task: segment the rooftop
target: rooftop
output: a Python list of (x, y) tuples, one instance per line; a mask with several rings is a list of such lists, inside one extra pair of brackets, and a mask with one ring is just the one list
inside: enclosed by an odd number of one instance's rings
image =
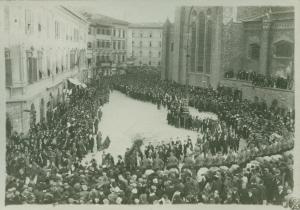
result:
[(82, 14), (71, 7), (66, 7), (61, 5), (60, 8), (61, 8), (77, 18), (78, 18), (85, 22), (89, 22), (88, 21), (87, 17)]
[(121, 20), (104, 15), (100, 14), (93, 14), (86, 12), (82, 12), (83, 15), (88, 18), (88, 19), (91, 24), (100, 25), (107, 25), (107, 26), (116, 24), (117, 25), (128, 25), (130, 24), (126, 21)]
[(129, 28), (163, 28), (163, 23), (160, 23), (154, 22), (152, 23), (135, 23), (129, 24)]

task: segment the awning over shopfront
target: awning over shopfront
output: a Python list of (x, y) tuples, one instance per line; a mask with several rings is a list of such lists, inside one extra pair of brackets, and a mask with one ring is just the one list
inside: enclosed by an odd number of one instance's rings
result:
[(77, 79), (75, 78), (76, 79), (72, 78), (68, 78), (69, 82), (70, 82), (75, 85), (80, 86), (84, 88), (88, 87), (87, 86), (87, 85), (81, 82)]

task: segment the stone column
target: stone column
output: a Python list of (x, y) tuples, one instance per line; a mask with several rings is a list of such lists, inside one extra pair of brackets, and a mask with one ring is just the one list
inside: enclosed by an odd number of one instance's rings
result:
[(262, 24), (262, 28), (261, 43), (260, 49), (259, 68), (259, 73), (264, 74), (268, 74), (268, 67), (269, 43), (270, 31), (271, 25), (271, 21), (268, 19), (264, 19)]

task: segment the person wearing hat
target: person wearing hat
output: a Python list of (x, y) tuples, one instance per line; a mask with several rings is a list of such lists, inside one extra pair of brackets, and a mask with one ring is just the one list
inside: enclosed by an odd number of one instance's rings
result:
[(185, 168), (193, 170), (195, 165), (195, 162), (192, 155), (188, 155), (190, 156), (186, 156), (184, 159), (184, 163), (182, 167), (182, 169), (186, 169)]
[(103, 200), (103, 205), (109, 205), (110, 204), (109, 199), (105, 198)]
[(138, 199), (139, 195), (138, 193), (138, 189), (135, 187), (133, 187), (129, 193), (128, 196), (129, 194), (128, 198), (128, 202), (127, 200), (128, 204), (133, 204), (135, 203), (135, 199)]
[(140, 204), (149, 204), (147, 197), (147, 194), (143, 193), (145, 194), (140, 194), (139, 198), (140, 202)]
[(171, 152), (171, 154), (169, 158), (167, 160), (167, 169), (176, 168), (178, 168), (178, 159), (175, 157), (173, 152)]
[(148, 199), (149, 203), (152, 204), (154, 204), (152, 203), (156, 200), (158, 200), (157, 191), (157, 187), (155, 185), (151, 185), (149, 190)]
[(141, 163), (141, 169), (142, 171), (146, 171), (147, 169), (151, 169), (152, 167), (152, 161), (150, 160), (150, 156), (146, 157), (148, 156), (144, 156)]
[(160, 158), (158, 154), (156, 154), (156, 156), (154, 160), (153, 161), (153, 170), (157, 171), (159, 170), (163, 170), (164, 168), (164, 161)]

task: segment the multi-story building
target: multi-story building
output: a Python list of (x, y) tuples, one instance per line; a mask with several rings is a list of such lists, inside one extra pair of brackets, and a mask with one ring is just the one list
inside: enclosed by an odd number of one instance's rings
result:
[(217, 88), (218, 85), (228, 86), (242, 92), (243, 97), (253, 101), (257, 97), (265, 101), (270, 105), (275, 99), (282, 105), (290, 108), (294, 107), (294, 91), (271, 88), (254, 87), (250, 82), (242, 82), (224, 78), (225, 73), (230, 71), (236, 74), (242, 70), (248, 72), (255, 72), (262, 75), (269, 76), (277, 76), (292, 79), (294, 74), (294, 12), (293, 8), (287, 7), (208, 7), (191, 6), (187, 7), (181, 7), (176, 10), (174, 24), (167, 20), (164, 25), (163, 36), (162, 65), (161, 78), (174, 81), (183, 84), (198, 86)]
[(90, 14), (85, 12), (84, 14), (88, 19), (90, 23), (89, 27), (88, 36), (88, 41), (87, 46), (88, 50), (87, 57), (88, 61), (88, 65), (95, 69), (97, 72), (100, 68), (101, 71), (111, 72), (113, 70), (125, 67), (127, 54), (127, 48), (126, 44), (127, 40), (127, 34), (128, 24), (126, 21), (118, 20), (113, 18), (98, 14)]
[(159, 23), (141, 23), (139, 24), (130, 24), (128, 32), (128, 40), (127, 44), (128, 52), (127, 56), (131, 61), (134, 66), (144, 66), (159, 67), (161, 64), (162, 40), (163, 24)]
[(29, 129), (30, 123), (43, 121), (47, 121), (47, 112), (54, 108), (57, 103), (65, 100), (65, 93), (68, 78), (74, 78), (83, 81), (87, 78), (86, 55), (88, 24), (87, 20), (80, 15), (63, 6), (46, 6), (30, 4), (18, 5), (11, 4), (3, 6), (4, 18), (4, 32), (1, 39), (5, 39), (5, 61), (6, 83), (6, 104), (7, 118), (10, 122), (14, 131), (25, 132)]

